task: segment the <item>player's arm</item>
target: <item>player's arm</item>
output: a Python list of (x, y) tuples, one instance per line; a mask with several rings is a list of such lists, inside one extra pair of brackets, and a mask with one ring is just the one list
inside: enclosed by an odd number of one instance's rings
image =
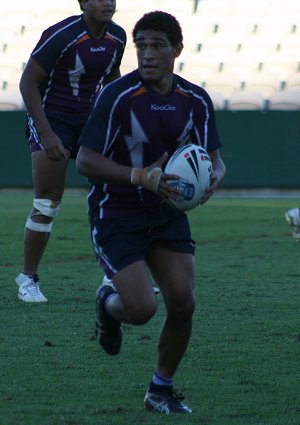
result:
[(20, 80), (20, 91), (27, 109), (34, 122), (41, 140), (43, 148), (49, 159), (60, 160), (66, 157), (61, 141), (52, 130), (47, 119), (42, 106), (42, 101), (39, 89), (39, 85), (47, 78), (47, 73), (34, 59), (30, 58), (24, 70)]
[(169, 186), (166, 181), (178, 178), (177, 176), (163, 173), (162, 171), (162, 167), (168, 157), (167, 153), (163, 154), (161, 158), (150, 166), (145, 168), (134, 168), (119, 164), (84, 146), (81, 146), (76, 159), (76, 165), (78, 172), (94, 181), (98, 182), (122, 185), (127, 185), (131, 184), (137, 186), (141, 186), (147, 190), (154, 192), (167, 199), (175, 195), (178, 195), (178, 190)]
[(94, 181), (101, 183), (106, 182), (114, 184), (124, 184), (122, 185), (130, 184), (131, 174), (131, 168), (126, 166), (121, 165), (101, 155), (93, 150), (88, 148), (84, 146), (81, 146), (77, 155), (76, 160), (76, 167), (79, 173), (85, 176)]
[(201, 204), (204, 204), (213, 194), (216, 190), (218, 186), (222, 181), (223, 180), (225, 175), (226, 169), (225, 165), (220, 155), (219, 150), (214, 150), (216, 151), (209, 152), (209, 154), (212, 164), (211, 182), (209, 187), (210, 188), (206, 189), (205, 194), (202, 200)]

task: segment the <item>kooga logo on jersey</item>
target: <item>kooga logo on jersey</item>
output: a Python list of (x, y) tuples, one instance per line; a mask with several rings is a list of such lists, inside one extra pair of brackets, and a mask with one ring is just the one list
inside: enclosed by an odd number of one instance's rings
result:
[(151, 111), (176, 111), (176, 107), (168, 104), (164, 105), (161, 105), (151, 104)]
[(106, 51), (106, 48), (101, 46), (96, 48), (94, 47), (90, 47), (90, 52), (94, 53), (97, 52), (102, 52)]

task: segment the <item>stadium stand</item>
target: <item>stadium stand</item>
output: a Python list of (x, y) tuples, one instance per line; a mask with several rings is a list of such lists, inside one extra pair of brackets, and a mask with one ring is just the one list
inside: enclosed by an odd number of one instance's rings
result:
[(259, 91), (244, 90), (242, 91), (233, 92), (228, 99), (227, 104), (227, 108), (230, 110), (264, 110), (266, 107), (266, 103), (261, 92)]
[[(300, 109), (300, 102), (296, 101), (300, 84), (300, 0), (206, 0), (152, 0), (145, 2), (138, 0), (117, 0), (117, 11), (114, 19), (126, 29), (128, 37), (128, 44), (121, 68), (122, 73), (130, 72), (136, 65), (135, 50), (131, 40), (131, 32), (134, 24), (141, 15), (151, 10), (164, 10), (169, 11), (176, 16), (182, 25), (184, 36), (184, 51), (176, 63), (176, 72), (196, 83), (204, 86), (214, 99), (216, 109), (239, 108), (260, 109), (285, 107)], [(5, 97), (15, 99), (21, 73), (32, 49), (44, 28), (70, 15), (80, 13), (77, 0), (55, 0), (39, 2), (28, 0), (24, 8), (24, 0), (14, 0), (14, 2), (6, 2), (2, 7), (0, 43), (0, 85), (2, 101), (1, 108), (12, 104), (5, 102)], [(23, 103), (17, 100), (13, 102), (14, 107), (23, 108)], [(290, 100), (285, 103), (280, 103), (285, 97)]]
[(265, 99), (269, 99), (272, 94), (276, 91), (281, 89), (282, 82), (278, 78), (278, 74), (271, 72), (254, 72), (256, 73), (249, 74), (243, 83), (244, 88), (248, 90), (261, 92), (264, 98)]
[(286, 80), (285, 83), (285, 88), (288, 89), (300, 89), (300, 72), (292, 74), (290, 74)]
[(222, 93), (217, 91), (209, 90), (209, 94), (214, 105), (215, 110), (221, 110), (225, 109), (226, 103), (226, 101)]
[(212, 74), (207, 78), (204, 84), (205, 88), (210, 92), (210, 90), (219, 92), (223, 94), (226, 99), (234, 92), (239, 90), (241, 86), (241, 82), (239, 79), (239, 75), (235, 73), (219, 72), (218, 73)]
[(0, 110), (20, 110), (24, 108), (24, 104), (21, 96), (19, 91), (17, 90), (5, 90), (1, 89), (0, 92)]
[(269, 103), (269, 109), (272, 110), (296, 110), (300, 109), (300, 89), (285, 89), (287, 90), (283, 90), (275, 92), (271, 97)]

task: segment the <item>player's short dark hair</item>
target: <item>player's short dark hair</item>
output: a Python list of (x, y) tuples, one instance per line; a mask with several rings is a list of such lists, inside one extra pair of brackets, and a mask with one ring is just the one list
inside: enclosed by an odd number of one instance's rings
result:
[(148, 29), (165, 33), (169, 41), (173, 47), (179, 45), (183, 40), (182, 30), (180, 25), (176, 18), (172, 15), (166, 12), (160, 11), (154, 11), (144, 14), (142, 18), (137, 21), (132, 32), (133, 40), (134, 42), (136, 39), (137, 33), (144, 30), (148, 30)]

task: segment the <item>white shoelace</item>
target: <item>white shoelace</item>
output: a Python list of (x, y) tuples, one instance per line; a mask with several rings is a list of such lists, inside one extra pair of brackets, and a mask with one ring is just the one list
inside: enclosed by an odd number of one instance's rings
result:
[(39, 285), (32, 280), (32, 281), (25, 286), (26, 289), (28, 293), (32, 296), (40, 295), (39, 294)]

